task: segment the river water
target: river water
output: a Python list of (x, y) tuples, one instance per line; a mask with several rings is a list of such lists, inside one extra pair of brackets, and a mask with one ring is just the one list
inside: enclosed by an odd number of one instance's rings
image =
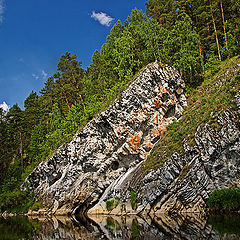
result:
[(171, 216), (161, 215), (151, 219), (149, 216), (144, 219), (139, 217), (96, 216), (89, 219), (81, 219), (77, 217), (22, 217), (0, 218), (0, 240), (36, 239), (43, 240), (53, 240), (57, 239), (66, 240), (78, 240), (82, 239), (91, 240), (106, 239), (113, 240), (134, 239), (138, 240), (147, 239), (151, 240), (164, 239), (225, 239), (223, 240), (232, 239), (240, 239), (240, 215), (222, 216), (200, 217), (196, 215), (176, 216)]

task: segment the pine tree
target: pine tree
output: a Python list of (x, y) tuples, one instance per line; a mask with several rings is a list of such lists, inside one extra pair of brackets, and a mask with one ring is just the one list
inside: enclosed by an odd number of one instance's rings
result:
[(23, 149), (24, 143), (24, 130), (23, 126), (24, 118), (23, 112), (20, 107), (16, 104), (10, 108), (8, 114), (7, 112), (7, 117), (9, 120), (9, 135), (11, 135), (13, 136), (12, 143), (13, 150), (12, 155), (15, 151), (16, 156), (20, 154), (21, 166), (23, 170), (24, 163), (23, 161), (24, 147)]
[(55, 85), (53, 77), (49, 77), (45, 83), (43, 84), (45, 85), (43, 89), (40, 90), (41, 95), (42, 93), (42, 99), (47, 103), (44, 103), (44, 109), (48, 109), (50, 104), (51, 108), (51, 112), (53, 112), (53, 108), (55, 92)]
[(81, 62), (76, 60), (76, 55), (72, 56), (69, 52), (66, 52), (65, 55), (62, 55), (58, 64), (58, 74), (55, 75), (56, 81), (56, 82), (60, 87), (66, 101), (67, 107), (68, 105), (68, 110), (70, 111), (71, 106), (76, 100), (78, 96), (78, 102), (80, 102), (85, 110), (85, 105), (82, 94), (84, 84), (83, 80), (84, 70), (81, 66)]
[(149, 2), (145, 4), (147, 8), (146, 13), (152, 17), (157, 20), (160, 26), (166, 28), (170, 30), (174, 24), (176, 20), (177, 16), (177, 7), (176, 2), (178, 1), (166, 0), (149, 0)]

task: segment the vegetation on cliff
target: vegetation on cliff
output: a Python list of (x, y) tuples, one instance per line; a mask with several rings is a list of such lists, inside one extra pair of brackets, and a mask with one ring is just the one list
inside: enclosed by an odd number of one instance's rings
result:
[[(147, 15), (135, 9), (123, 24), (119, 21), (115, 24), (100, 51), (95, 51), (92, 57), (92, 63), (85, 71), (81, 66), (81, 61), (77, 60), (77, 56), (73, 56), (68, 52), (61, 56), (56, 73), (48, 79), (39, 94), (31, 92), (24, 103), (25, 110), (20, 109), (17, 104), (11, 107), (7, 114), (0, 107), (0, 141), (1, 145), (0, 154), (0, 188), (1, 210), (12, 208), (20, 204), (25, 205), (31, 202), (31, 198), (26, 202), (18, 188), (26, 177), (40, 161), (44, 161), (62, 144), (70, 140), (73, 135), (99, 112), (111, 102), (141, 68), (156, 60), (174, 66), (180, 70), (189, 90), (189, 105), (182, 120), (169, 126), (167, 131), (151, 157), (145, 163), (146, 169), (156, 167), (174, 151), (183, 151), (181, 141), (185, 138), (191, 146), (196, 127), (207, 122), (211, 123), (213, 127), (219, 127), (213, 117), (215, 112), (230, 106), (234, 109), (232, 100), (234, 95), (239, 89), (239, 77), (234, 77), (229, 73), (225, 75), (225, 80), (218, 84), (218, 76), (235, 64), (239, 62), (237, 58), (225, 60), (240, 53), (239, 34), (240, 15), (239, 10), (239, 1), (207, 1), (203, 0), (191, 1), (180, 0), (176, 1), (160, 1), (150, 0), (147, 4)], [(17, 198), (16, 204), (6, 205), (10, 197)]]
[[(238, 56), (231, 59), (224, 61), (213, 70), (204, 71), (204, 81), (199, 87), (189, 92), (188, 101), (188, 105), (184, 112), (182, 117), (178, 122), (174, 122), (167, 127), (167, 131), (163, 134), (160, 140), (155, 147), (151, 155), (144, 163), (145, 171), (147, 171), (153, 168), (157, 168), (175, 152), (182, 154), (184, 153), (184, 149), (183, 142), (191, 148), (195, 145), (194, 136), (199, 126), (202, 126), (207, 123), (210, 128), (217, 129), (220, 127), (217, 121), (217, 114), (221, 114), (221, 112), (227, 109), (231, 109), (234, 113), (238, 110), (235, 101), (235, 96), (240, 90), (240, 72), (239, 68), (240, 60)], [(215, 73), (218, 69), (219, 71)]]
[(211, 194), (207, 203), (211, 211), (218, 213), (223, 212), (230, 212), (235, 211), (237, 212), (240, 208), (240, 188), (236, 187), (232, 187), (234, 188), (216, 190), (213, 192)]

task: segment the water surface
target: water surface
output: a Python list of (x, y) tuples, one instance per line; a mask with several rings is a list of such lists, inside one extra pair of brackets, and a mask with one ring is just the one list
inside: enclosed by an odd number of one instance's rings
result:
[(7, 240), (30, 239), (52, 240), (59, 239), (69, 240), (82, 239), (90, 240), (105, 239), (112, 240), (135, 239), (137, 240), (144, 239), (156, 240), (161, 239), (222, 239), (227, 240), (240, 239), (240, 215), (222, 216), (214, 216), (207, 218), (203, 216), (193, 215), (190, 215), (183, 216), (175, 216), (161, 215), (154, 218), (146, 217), (145, 219), (138, 217), (106, 216), (92, 216), (91, 219), (81, 219), (77, 217), (24, 217), (0, 218), (0, 240)]

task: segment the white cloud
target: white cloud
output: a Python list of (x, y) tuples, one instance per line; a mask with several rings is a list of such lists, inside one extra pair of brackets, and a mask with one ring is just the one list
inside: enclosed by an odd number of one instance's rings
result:
[(43, 79), (46, 79), (47, 75), (48, 75), (43, 69), (41, 72)]
[(35, 74), (31, 74), (33, 75), (31, 76), (37, 80), (39, 79), (39, 76)]
[(109, 16), (105, 13), (101, 12), (97, 13), (98, 12), (93, 11), (91, 15), (91, 19), (92, 18), (97, 21), (102, 25), (107, 26), (109, 27), (111, 24), (111, 22), (115, 19), (113, 18), (110, 16)]
[(2, 108), (6, 113), (9, 109), (9, 107), (5, 101), (1, 104), (0, 103), (0, 108)]
[(0, 23), (4, 22), (3, 21), (4, 5), (3, 7), (4, 1), (5, 0), (0, 0)]
[(32, 76), (33, 78), (37, 80), (41, 79), (45, 80), (47, 78), (48, 74), (43, 70), (41, 70), (41, 72), (40, 70), (38, 74), (33, 73)]

